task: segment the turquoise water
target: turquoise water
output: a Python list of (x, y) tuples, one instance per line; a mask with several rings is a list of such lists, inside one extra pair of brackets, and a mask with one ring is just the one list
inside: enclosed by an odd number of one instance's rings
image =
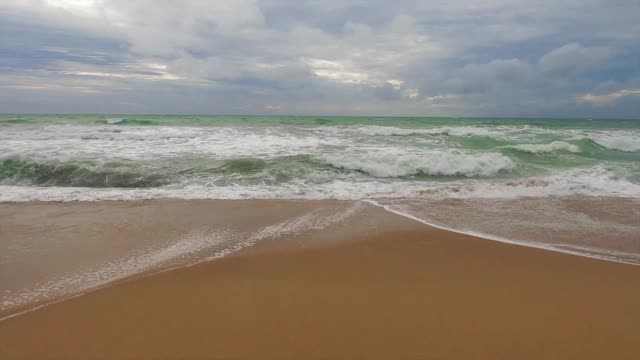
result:
[[(0, 115), (0, 185), (17, 187), (90, 188), (126, 189), (135, 188), (153, 189), (156, 194), (146, 193), (152, 197), (277, 198), (338, 198), (357, 199), (410, 196), (464, 197), (588, 195), (599, 196), (637, 196), (640, 180), (640, 120), (440, 118), (328, 117), (236, 116), (116, 116), (118, 124), (107, 124), (108, 117), (97, 115)], [(20, 195), (8, 195), (6, 190), (0, 200), (20, 201)]]

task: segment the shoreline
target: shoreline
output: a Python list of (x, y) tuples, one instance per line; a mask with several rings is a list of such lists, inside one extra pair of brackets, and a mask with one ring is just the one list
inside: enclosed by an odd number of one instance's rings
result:
[[(571, 244), (558, 244), (559, 246), (542, 242), (516, 240), (505, 237), (488, 234), (480, 231), (460, 229), (450, 226), (440, 225), (432, 221), (426, 220), (401, 210), (395, 209), (390, 205), (380, 203), (379, 199), (305, 199), (301, 198), (283, 199), (278, 198), (270, 199), (222, 199), (196, 198), (192, 199), (178, 198), (150, 198), (146, 199), (123, 200), (118, 199), (82, 200), (61, 201), (51, 200), (9, 201), (0, 202), (0, 207), (4, 205), (58, 205), (81, 204), (145, 204), (195, 202), (236, 202), (241, 203), (248, 202), (267, 203), (271, 202), (294, 203), (365, 203), (382, 209), (387, 212), (422, 224), (430, 227), (491, 241), (572, 255), (587, 258), (624, 264), (640, 266), (640, 257), (637, 261), (624, 259), (640, 256), (630, 252), (603, 249), (596, 247), (582, 246)], [(613, 201), (620, 199), (640, 204), (640, 199), (623, 197), (603, 197)], [(573, 199), (582, 197), (569, 196), (567, 197), (553, 197), (561, 199)], [(570, 248), (582, 249), (582, 251), (568, 249)], [(586, 196), (587, 199), (596, 197)]]
[[(433, 228), (371, 206), (340, 222), (316, 231), (292, 233), (274, 240), (266, 240), (225, 258), (144, 276), (129, 278), (79, 296), (0, 322), (0, 354), (8, 358), (159, 358), (360, 358), (532, 358), (569, 358), (596, 359), (605, 356), (631, 360), (639, 355), (634, 336), (640, 329), (640, 313), (635, 305), (640, 299), (638, 267), (492, 241)], [(282, 212), (318, 211), (315, 205), (267, 202), (253, 207), (267, 206)], [(215, 206), (231, 212), (230, 204), (189, 204), (192, 208)], [(234, 215), (248, 210), (240, 206)], [(346, 204), (326, 204), (322, 206), (342, 206)], [(271, 218), (275, 214), (259, 212)]]
[(386, 205), (380, 204), (374, 200), (361, 200), (363, 201), (382, 208), (390, 213), (410, 219), (430, 227), (436, 228), (442, 230), (469, 236), (490, 241), (495, 241), (500, 243), (531, 248), (554, 252), (581, 257), (598, 260), (630, 265), (640, 266), (640, 263), (623, 259), (624, 256), (628, 257), (634, 255), (630, 253), (611, 251), (607, 251), (606, 254), (598, 253), (598, 250), (604, 250), (596, 248), (583, 247), (583, 252), (565, 249), (549, 244), (514, 240), (470, 230), (461, 230), (436, 224), (412, 215), (392, 208)]

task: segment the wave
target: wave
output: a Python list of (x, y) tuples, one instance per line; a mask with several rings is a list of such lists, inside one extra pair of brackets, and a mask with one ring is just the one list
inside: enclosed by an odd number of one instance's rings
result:
[(148, 126), (161, 125), (163, 124), (156, 121), (151, 120), (135, 119), (128, 119), (124, 118), (126, 119), (121, 119), (117, 122), (109, 123), (108, 124), (112, 125), (116, 125), (120, 126), (123, 125), (144, 126)]
[(545, 144), (522, 144), (506, 146), (508, 148), (523, 152), (535, 154), (543, 154), (562, 151), (574, 153), (579, 153), (581, 150), (579, 146), (562, 141), (555, 141)]
[(233, 159), (224, 161), (221, 166), (216, 169), (217, 172), (226, 173), (253, 174), (259, 172), (265, 169), (268, 165), (267, 161), (263, 159), (255, 158), (241, 158), (237, 159)]
[(311, 155), (296, 155), (271, 158), (237, 158), (220, 161), (209, 167), (201, 168), (193, 168), (189, 170), (194, 176), (187, 180), (192, 184), (206, 184), (218, 186), (245, 186), (255, 184), (260, 184), (277, 186), (293, 182), (300, 182), (319, 183), (328, 181), (341, 175), (341, 171), (331, 167)]
[(9, 119), (0, 119), (0, 124), (28, 124), (33, 123), (33, 120), (32, 119), (24, 118), (13, 118)]
[(621, 151), (626, 152), (636, 152), (640, 151), (640, 134), (630, 135), (606, 135), (590, 135), (589, 137), (596, 143), (601, 146), (605, 147), (609, 149)]
[(14, 156), (0, 160), (0, 185), (20, 185), (110, 188), (151, 188), (169, 185), (177, 187), (192, 184), (211, 186), (245, 186), (253, 184), (266, 184), (275, 185), (298, 180), (307, 180), (324, 181), (338, 175), (337, 171), (310, 155), (263, 158), (243, 157), (221, 160), (203, 158), (150, 161), (116, 161), (62, 160), (38, 158), (34, 159)]
[(0, 160), (0, 183), (5, 185), (26, 183), (34, 185), (48, 186), (97, 187), (135, 188), (141, 188), (161, 186), (167, 183), (163, 175), (152, 172), (147, 173), (134, 169), (140, 166), (129, 166), (72, 161), (39, 161), (12, 157)]
[(351, 178), (335, 178), (322, 182), (305, 181), (301, 179), (276, 185), (263, 182), (242, 185), (235, 183), (224, 186), (211, 186), (204, 184), (182, 184), (153, 188), (132, 189), (120, 188), (58, 187), (45, 187), (0, 185), (0, 202), (49, 201), (80, 201), (135, 200), (171, 198), (182, 199), (304, 199), (315, 200), (328, 199), (351, 200), (399, 198), (410, 199), (511, 199), (527, 197), (556, 197), (571, 196), (620, 197), (640, 199), (640, 184), (633, 182), (613, 169), (601, 166), (591, 168), (575, 169), (545, 176), (538, 176), (509, 180), (463, 179), (447, 182), (412, 180), (397, 181), (386, 178), (355, 179)]
[(599, 165), (591, 168), (574, 169), (555, 174), (544, 176), (536, 176), (505, 181), (482, 182), (478, 181), (462, 183), (444, 184), (419, 191), (421, 196), (435, 198), (457, 198), (461, 199), (480, 198), (507, 198), (565, 196), (598, 196), (621, 197), (640, 198), (640, 184), (635, 183), (608, 167)]
[(489, 129), (485, 127), (474, 127), (470, 126), (448, 127), (426, 128), (404, 128), (389, 126), (370, 125), (368, 126), (360, 126), (353, 129), (357, 132), (371, 136), (399, 136), (422, 135), (438, 135), (461, 136), (493, 136), (503, 134), (502, 132)]
[(465, 154), (457, 153), (444, 153), (439, 153), (420, 155), (386, 155), (376, 154), (354, 155), (337, 155), (325, 156), (323, 160), (334, 167), (362, 172), (372, 176), (381, 178), (392, 177), (401, 177), (415, 175), (441, 176), (484, 177), (492, 176), (504, 171), (512, 170), (516, 166), (511, 159), (498, 153)]

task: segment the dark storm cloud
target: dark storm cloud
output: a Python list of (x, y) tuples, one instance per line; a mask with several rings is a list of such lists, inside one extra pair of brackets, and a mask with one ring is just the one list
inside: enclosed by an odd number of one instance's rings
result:
[(548, 0), (436, 1), (239, 0), (225, 1), (192, 0), (177, 2), (142, 0), (0, 0), (0, 112), (85, 112), (242, 113), (422, 115), (640, 117), (640, 24), (640, 8), (635, 1), (570, 0), (561, 2)]

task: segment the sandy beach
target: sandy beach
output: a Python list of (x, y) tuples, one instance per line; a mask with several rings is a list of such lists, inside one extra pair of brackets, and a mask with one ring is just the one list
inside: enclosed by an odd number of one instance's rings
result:
[(640, 1), (372, 1), (236, 0), (230, 1), (0, 0), (0, 360), (635, 360), (640, 360), (640, 26)]
[[(274, 241), (264, 241), (225, 258), (150, 276), (131, 279), (0, 322), (0, 357), (6, 359), (418, 359), (639, 359), (637, 342), (640, 331), (640, 267), (608, 262), (495, 242), (435, 229), (373, 207), (319, 231), (293, 233)], [(177, 202), (185, 211), (175, 214), (171, 222), (189, 222), (190, 217), (209, 207), (239, 212), (276, 207), (280, 213), (316, 206), (311, 202), (294, 203), (192, 202), (192, 212), (183, 207), (190, 202)], [(82, 204), (58, 206), (50, 203), (49, 207), (73, 213), (83, 208)], [(35, 211), (28, 205), (21, 205), (20, 214)], [(157, 209), (169, 205), (152, 203), (144, 205)], [(119, 227), (118, 235), (128, 234), (126, 225)], [(98, 206), (108, 213), (110, 208), (106, 203)], [(3, 237), (9, 232), (5, 223)]]

